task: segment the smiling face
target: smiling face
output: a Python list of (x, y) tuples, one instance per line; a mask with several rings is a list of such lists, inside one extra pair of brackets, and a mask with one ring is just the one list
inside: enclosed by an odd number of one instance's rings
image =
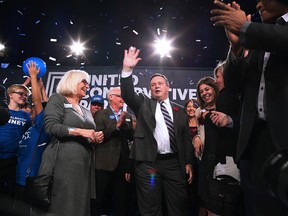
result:
[(276, 20), (283, 15), (288, 12), (288, 7), (285, 5), (281, 3), (276, 0), (258, 0), (256, 7), (260, 14), (263, 22), (266, 23), (275, 23)]
[(24, 87), (20, 84), (15, 84), (11, 86), (10, 86), (7, 91), (9, 98), (9, 105), (16, 106), (14, 107), (19, 107), (21, 108), (26, 102), (30, 93), (28, 89), (29, 88)]
[(151, 93), (152, 98), (154, 98), (159, 101), (162, 101), (168, 98), (169, 90), (170, 89), (166, 81), (163, 77), (159, 76), (155, 76), (151, 79), (150, 83), (150, 87)]
[(124, 101), (121, 95), (121, 91), (120, 88), (113, 88), (108, 94), (109, 101), (110, 105), (114, 110), (118, 110), (122, 109), (124, 105)]
[(188, 102), (185, 108), (188, 116), (190, 117), (188, 118), (192, 118), (195, 117), (195, 112), (197, 108), (197, 106), (196, 108), (192, 102), (191, 100), (190, 102)]
[(77, 89), (76, 87), (77, 95), (80, 99), (86, 96), (86, 93), (89, 89), (89, 84), (87, 80), (86, 79), (82, 79), (84, 80), (81, 80), (81, 82), (77, 84)]
[(213, 87), (210, 86), (205, 84), (201, 84), (199, 87), (199, 93), (201, 98), (206, 105), (207, 108), (211, 108), (211, 107), (215, 106), (216, 94), (216, 93)]

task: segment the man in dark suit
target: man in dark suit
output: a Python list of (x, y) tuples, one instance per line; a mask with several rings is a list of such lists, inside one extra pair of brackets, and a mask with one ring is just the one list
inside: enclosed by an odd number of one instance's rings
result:
[[(129, 50), (125, 50), (125, 56), (123, 62), (123, 68), (121, 76), (121, 91), (124, 100), (127, 104), (134, 112), (137, 119), (137, 123), (134, 135), (134, 142), (131, 151), (132, 158), (136, 161), (135, 166), (136, 187), (139, 211), (142, 216), (150, 215), (157, 216), (162, 216), (162, 203), (165, 203), (167, 215), (175, 216), (188, 215), (187, 196), (187, 180), (190, 184), (192, 180), (192, 167), (193, 151), (192, 144), (185, 113), (182, 107), (170, 101), (168, 97), (169, 91), (169, 83), (167, 78), (161, 74), (155, 74), (151, 76), (150, 81), (151, 99), (143, 94), (135, 94), (132, 77), (132, 71), (140, 59), (138, 57), (140, 50), (130, 46)], [(176, 142), (170, 140), (169, 132), (160, 107), (163, 100), (171, 122), (172, 117), (174, 131)], [(161, 200), (164, 196), (164, 201)]]
[[(129, 160), (129, 154), (128, 141), (133, 139), (134, 130), (132, 126), (132, 118), (130, 114), (123, 110), (124, 101), (121, 96), (120, 87), (110, 89), (107, 95), (107, 98), (109, 102), (109, 106), (105, 109), (99, 110), (95, 113), (94, 119), (96, 126), (96, 130), (104, 132), (104, 141), (96, 146), (95, 153), (96, 184), (96, 205), (91, 207), (92, 215), (101, 215), (105, 205), (111, 206), (114, 203), (114, 213), (118, 216), (127, 216), (128, 195), (128, 181), (130, 181), (130, 173), (128, 169)], [(106, 198), (109, 198), (109, 195), (114, 196), (113, 203), (107, 203)]]
[[(225, 85), (230, 91), (234, 91), (240, 93), (243, 103), (237, 151), (237, 160), (239, 161), (242, 185), (246, 194), (246, 199), (250, 198), (247, 207), (247, 214), (252, 215), (287, 215), (288, 209), (280, 201), (278, 197), (273, 197), (267, 192), (263, 172), (266, 162), (270, 155), (279, 150), (288, 149), (287, 139), (288, 123), (287, 125), (288, 115), (288, 45), (288, 0), (258, 0), (256, 7), (261, 16), (263, 23), (255, 23), (249, 21), (252, 16), (246, 16), (245, 12), (240, 9), (240, 5), (234, 2), (227, 5), (219, 1), (213, 1), (218, 8), (211, 11), (214, 16), (210, 19), (218, 26), (224, 26), (231, 45), (227, 60), (227, 67), (225, 71)], [(249, 55), (244, 58), (244, 53), (249, 49)]]

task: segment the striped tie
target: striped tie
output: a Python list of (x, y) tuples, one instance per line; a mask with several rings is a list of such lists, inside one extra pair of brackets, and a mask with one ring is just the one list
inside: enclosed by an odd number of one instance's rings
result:
[(169, 134), (170, 142), (170, 146), (173, 152), (177, 152), (176, 142), (175, 135), (174, 127), (173, 122), (170, 115), (169, 114), (165, 106), (164, 107), (164, 103), (166, 102), (162, 101), (160, 103), (161, 110), (167, 127)]

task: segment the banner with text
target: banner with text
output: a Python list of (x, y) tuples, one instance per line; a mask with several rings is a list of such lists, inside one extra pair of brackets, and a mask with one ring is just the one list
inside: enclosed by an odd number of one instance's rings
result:
[[(149, 81), (150, 76), (155, 73), (162, 73), (169, 79), (170, 85), (170, 92), (169, 97), (171, 101), (184, 105), (186, 100), (197, 97), (196, 92), (197, 83), (203, 76), (213, 76), (213, 68), (175, 68), (171, 67), (167, 68), (159, 67), (143, 67), (139, 66), (134, 69), (133, 74), (134, 86), (137, 93), (141, 92), (149, 96), (150, 96)], [(108, 102), (106, 98), (107, 93), (111, 87), (115, 87), (120, 86), (121, 68), (117, 67), (107, 66), (92, 67), (93, 66), (83, 68), (90, 76), (90, 88), (85, 98), (81, 99), (81, 106), (90, 107), (90, 97), (96, 94), (102, 95), (105, 100), (105, 107), (107, 106)], [(48, 96), (50, 96), (55, 93), (57, 84), (65, 72), (72, 69), (71, 67), (48, 67), (46, 73), (42, 79)], [(0, 68), (0, 78), (1, 84), (7, 88), (11, 85), (17, 83), (23, 83), (26, 79), (25, 75), (21, 68), (15, 67), (9, 67), (4, 69)]]

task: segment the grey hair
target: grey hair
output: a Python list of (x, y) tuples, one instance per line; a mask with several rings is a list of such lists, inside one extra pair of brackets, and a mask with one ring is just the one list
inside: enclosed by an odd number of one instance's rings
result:
[(76, 94), (77, 92), (77, 86), (84, 78), (88, 82), (90, 81), (89, 74), (86, 72), (82, 70), (70, 70), (66, 72), (59, 82), (57, 86), (56, 92), (60, 94), (65, 95)]

